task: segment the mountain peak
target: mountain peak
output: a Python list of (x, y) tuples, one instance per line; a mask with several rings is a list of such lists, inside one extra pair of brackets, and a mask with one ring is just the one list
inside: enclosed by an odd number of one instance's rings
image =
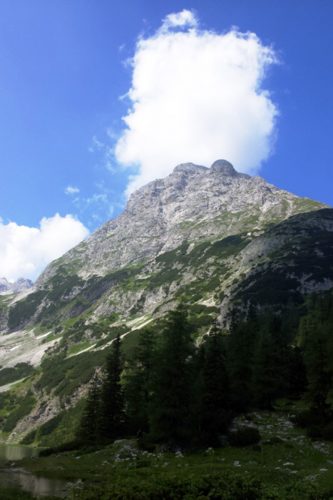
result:
[(188, 162), (189, 163), (183, 163), (176, 166), (173, 171), (175, 173), (186, 173), (190, 174), (200, 172), (200, 173), (205, 171), (208, 170), (207, 167)]
[(211, 166), (211, 170), (215, 172), (218, 172), (224, 175), (229, 176), (234, 176), (232, 177), (239, 175), (231, 163), (226, 160), (222, 159), (217, 159)]
[(322, 207), (322, 205), (299, 198), (268, 183), (264, 179), (237, 172), (231, 163), (220, 158), (209, 168), (191, 163), (183, 163), (175, 167), (173, 173), (162, 179), (157, 179), (141, 187), (131, 194), (124, 212), (114, 219), (105, 224), (86, 240), (48, 267), (37, 281), (37, 288), (43, 286), (57, 271), (58, 267), (72, 267), (74, 261), (79, 277), (85, 279), (93, 275), (102, 276), (128, 266), (138, 265), (152, 260), (162, 253), (172, 251), (185, 241), (195, 244), (201, 241), (206, 241), (241, 233), (253, 232), (253, 227), (259, 232), (272, 221), (280, 221), (296, 213)]
[[(217, 172), (223, 175), (228, 176), (236, 177), (236, 176), (240, 175), (235, 169), (231, 163), (226, 160), (222, 159), (217, 159), (211, 166), (210, 171)], [(178, 165), (174, 168), (173, 173), (184, 173), (188, 174), (203, 173), (209, 170), (207, 167), (200, 165), (195, 164), (191, 162), (183, 163)]]

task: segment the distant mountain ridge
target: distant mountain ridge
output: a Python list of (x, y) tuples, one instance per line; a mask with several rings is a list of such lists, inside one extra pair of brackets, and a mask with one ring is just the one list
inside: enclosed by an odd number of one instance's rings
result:
[(31, 280), (23, 278), (19, 278), (16, 282), (9, 282), (6, 278), (2, 277), (1, 279), (0, 277), (0, 294), (14, 293), (18, 293), (22, 291), (27, 290), (33, 286), (33, 282)]

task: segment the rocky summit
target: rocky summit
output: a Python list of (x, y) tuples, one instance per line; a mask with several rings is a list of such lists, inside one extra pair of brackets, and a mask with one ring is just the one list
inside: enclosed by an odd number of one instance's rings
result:
[(4, 339), (0, 354), (0, 366), (13, 367), (20, 363), (33, 365), (33, 374), (26, 379), (26, 388), (38, 396), (28, 413), (16, 423), (9, 438), (13, 440), (74, 405), (79, 400), (96, 367), (100, 365), (105, 348), (110, 345), (117, 334), (121, 334), (125, 348), (135, 345), (136, 333), (146, 325), (155, 323), (181, 300), (188, 304), (193, 327), (199, 338), (209, 331), (212, 320), (217, 319), (227, 332), (232, 316), (246, 317), (249, 308), (282, 310), (290, 300), (301, 303), (304, 298), (315, 291), (330, 290), (333, 286), (333, 210), (321, 203), (289, 193), (270, 184), (260, 177), (239, 173), (227, 160), (216, 160), (210, 168), (190, 163), (179, 164), (167, 178), (154, 180), (132, 194), (123, 213), (105, 224), (87, 239), (48, 266), (29, 292), (0, 295), (0, 329)]
[(69, 268), (83, 278), (95, 275), (104, 275), (109, 272), (131, 265), (142, 264), (165, 252), (175, 249), (185, 241), (192, 243), (240, 233), (249, 230), (260, 230), (269, 223), (283, 220), (294, 214), (320, 207), (323, 205), (293, 195), (270, 184), (261, 178), (238, 173), (230, 163), (224, 160), (218, 160), (209, 168), (189, 163), (179, 164), (167, 178), (156, 180), (139, 189), (132, 194), (124, 211), (119, 217), (106, 223), (88, 239), (69, 252), (63, 257), (47, 268), (38, 281), (37, 287), (43, 287), (51, 276), (55, 275), (60, 265)]

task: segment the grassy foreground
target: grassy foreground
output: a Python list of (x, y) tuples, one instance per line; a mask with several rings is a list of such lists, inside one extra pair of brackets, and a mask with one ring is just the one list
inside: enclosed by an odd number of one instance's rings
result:
[[(217, 450), (209, 449), (194, 453), (151, 453), (137, 449), (133, 440), (121, 440), (108, 447), (98, 450), (62, 453), (23, 461), (20, 465), (35, 475), (66, 480), (70, 483), (66, 498), (86, 500), (129, 499), (173, 500), (218, 499), (238, 500), (249, 499), (326, 499), (333, 498), (333, 443), (310, 440), (303, 431), (292, 424), (287, 412), (261, 412), (252, 414), (246, 417), (258, 426), (262, 439), (260, 445), (240, 448), (226, 446)], [(5, 499), (33, 498), (26, 494), (0, 490), (0, 498)]]
[(100, 450), (63, 453), (24, 461), (21, 465), (36, 475), (63, 479), (71, 482), (72, 486), (66, 498), (83, 500), (108, 499), (176, 499), (252, 499), (326, 499), (333, 498), (333, 443), (313, 441), (306, 437), (303, 431), (292, 424), (286, 412), (261, 412), (251, 414), (248, 418), (258, 425), (262, 438), (261, 445), (239, 448), (227, 446), (217, 450), (208, 449), (198, 453), (152, 453), (138, 450), (133, 441), (122, 440)]

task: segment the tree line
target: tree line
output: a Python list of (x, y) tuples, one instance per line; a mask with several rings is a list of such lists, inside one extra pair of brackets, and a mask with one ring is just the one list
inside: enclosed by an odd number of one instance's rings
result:
[(236, 414), (255, 408), (272, 409), (277, 398), (307, 398), (311, 411), (322, 416), (324, 424), (332, 422), (333, 402), (333, 295), (312, 297), (304, 307), (301, 315), (293, 308), (289, 308), (289, 314), (281, 315), (267, 314), (259, 317), (252, 309), (246, 321), (232, 324), (231, 331), (227, 334), (220, 329), (217, 323), (213, 323), (208, 334), (199, 342), (194, 336), (185, 305), (181, 305), (168, 314), (158, 332), (149, 327), (141, 331), (135, 352), (131, 359), (124, 359), (119, 335), (114, 341), (107, 357), (103, 377), (95, 377), (91, 384), (77, 437), (85, 444), (105, 443), (126, 436), (135, 436), (147, 443), (155, 444), (160, 443), (171, 447), (202, 446), (218, 446), (222, 436), (226, 433), (232, 419)]

